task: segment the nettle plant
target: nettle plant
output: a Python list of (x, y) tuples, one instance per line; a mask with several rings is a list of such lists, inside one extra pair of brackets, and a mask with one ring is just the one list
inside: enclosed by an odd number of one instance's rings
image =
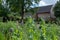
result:
[[(7, 23), (0, 22), (0, 36), (1, 34), (0, 39), (3, 40), (58, 40), (59, 38), (59, 36), (58, 35), (60, 34), (59, 30), (60, 30), (59, 28), (58, 30), (59, 26), (55, 24), (49, 24), (51, 23), (46, 24), (44, 20), (40, 21), (39, 27), (38, 29), (37, 25), (33, 20), (33, 18), (29, 17), (28, 18), (25, 24), (21, 25), (20, 23), (13, 22), (9, 21), (11, 22), (5, 22)], [(57, 29), (57, 27), (58, 27), (58, 28)]]

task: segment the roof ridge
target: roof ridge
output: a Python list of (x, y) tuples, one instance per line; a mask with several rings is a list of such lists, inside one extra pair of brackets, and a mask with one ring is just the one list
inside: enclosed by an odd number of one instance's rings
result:
[(45, 7), (52, 6), (54, 5), (48, 5), (44, 6), (39, 6), (41, 7)]

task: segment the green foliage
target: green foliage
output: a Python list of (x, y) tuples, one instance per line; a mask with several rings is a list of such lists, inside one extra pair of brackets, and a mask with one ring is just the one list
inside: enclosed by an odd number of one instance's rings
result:
[(55, 16), (60, 18), (60, 1), (58, 1), (55, 6), (53, 10), (54, 10)]
[(0, 17), (3, 16), (7, 16), (8, 13), (9, 15), (9, 10), (7, 8), (3, 8), (5, 7), (1, 4), (0, 5)]
[(6, 40), (58, 40), (60, 36), (60, 28), (59, 30), (60, 26), (56, 25), (57, 24), (52, 24), (50, 23), (46, 24), (44, 20), (41, 21), (39, 25), (39, 28), (38, 26), (33, 20), (33, 19), (29, 17), (29, 20), (28, 18), (25, 24), (23, 24), (23, 25), (17, 22), (12, 22), (12, 21), (4, 23), (2, 22), (0, 22), (0, 33), (1, 31), (0, 36), (1, 39), (0, 40), (3, 40), (3, 38)]
[[(33, 4), (32, 2), (33, 2), (33, 0), (6, 0), (7, 4), (11, 5), (9, 6), (12, 12), (13, 11), (13, 12), (21, 12), (22, 11), (22, 5), (23, 5), (25, 11), (29, 10), (31, 5)], [(40, 0), (34, 0), (35, 3), (38, 3)], [(24, 4), (24, 5), (23, 4)]]
[[(31, 8), (31, 5), (33, 5), (33, 2), (35, 2), (35, 3), (39, 3), (40, 0), (0, 0), (0, 18), (2, 16), (2, 17), (4, 16), (4, 17), (6, 17), (6, 18), (9, 17), (10, 20), (11, 20), (10, 17), (13, 16), (13, 18), (15, 20), (17, 19), (17, 17), (20, 19), (19, 17), (23, 18), (21, 16), (24, 16), (24, 13), (29, 12), (31, 13), (31, 12), (35, 12), (36, 11), (36, 9), (34, 10)], [(16, 18), (16, 19), (15, 18)]]
[(0, 40), (5, 40), (4, 34), (0, 32)]

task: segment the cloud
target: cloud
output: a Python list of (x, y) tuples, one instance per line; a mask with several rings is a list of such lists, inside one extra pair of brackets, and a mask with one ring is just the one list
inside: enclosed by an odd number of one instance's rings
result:
[(40, 1), (39, 4), (39, 6), (44, 6), (49, 5), (43, 1)]
[(41, 0), (48, 4), (54, 4), (58, 1), (60, 0)]
[(58, 1), (60, 0), (42, 0), (38, 3), (40, 4), (38, 6), (35, 2), (31, 2), (34, 4), (30, 6), (33, 8), (34, 7), (45, 6), (49, 5), (53, 5)]

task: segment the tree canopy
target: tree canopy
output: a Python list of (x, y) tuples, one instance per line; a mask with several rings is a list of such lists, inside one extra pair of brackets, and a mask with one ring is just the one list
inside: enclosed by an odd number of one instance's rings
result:
[(30, 7), (33, 3), (33, 2), (37, 3), (41, 0), (6, 0), (7, 5), (9, 5), (9, 9), (10, 7), (11, 11), (16, 12), (21, 12), (22, 10), (22, 6), (25, 12), (29, 10), (31, 7)]
[(3, 16), (17, 16), (15, 15), (20, 16), (21, 16), (21, 20), (22, 18), (23, 20), (24, 14), (25, 13), (30, 11), (31, 12), (32, 11), (33, 13), (33, 9), (31, 10), (31, 5), (33, 5), (33, 1), (34, 2), (38, 4), (40, 0), (0, 0), (0, 15)]
[(55, 6), (54, 9), (54, 13), (56, 17), (60, 17), (60, 1), (58, 1)]

